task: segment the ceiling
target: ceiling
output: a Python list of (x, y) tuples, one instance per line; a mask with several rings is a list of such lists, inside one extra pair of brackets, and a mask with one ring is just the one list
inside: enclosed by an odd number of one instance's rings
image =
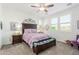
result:
[[(5, 3), (1, 5), (4, 5), (2, 6), (6, 8), (15, 9), (21, 11), (28, 14), (40, 16), (38, 17), (44, 17), (46, 14), (47, 13), (39, 11), (37, 8), (34, 8), (29, 6), (34, 5), (34, 3)], [(66, 5), (69, 3), (53, 3), (54, 5), (55, 6), (48, 9), (48, 13), (47, 14), (50, 15), (56, 13), (65, 9), (79, 5), (78, 3), (73, 3), (69, 6)]]

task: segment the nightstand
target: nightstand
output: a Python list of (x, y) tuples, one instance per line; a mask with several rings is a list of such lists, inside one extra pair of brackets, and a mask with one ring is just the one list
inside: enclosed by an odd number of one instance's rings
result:
[(22, 41), (22, 35), (12, 35), (12, 44), (21, 43)]

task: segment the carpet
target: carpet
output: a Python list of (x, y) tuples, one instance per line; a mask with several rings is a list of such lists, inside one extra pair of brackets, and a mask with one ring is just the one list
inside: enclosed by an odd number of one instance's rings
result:
[[(57, 42), (57, 45), (46, 50), (40, 53), (39, 55), (79, 55), (79, 50), (77, 50), (77, 49), (66, 44), (61, 42)], [(25, 43), (21, 43), (17, 44), (11, 45), (6, 45), (1, 48), (3, 49), (0, 49), (0, 55), (35, 55), (32, 50), (32, 49), (28, 47)]]

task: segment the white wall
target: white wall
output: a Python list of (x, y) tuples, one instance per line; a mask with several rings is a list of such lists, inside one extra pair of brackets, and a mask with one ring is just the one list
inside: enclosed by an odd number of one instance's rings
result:
[(12, 42), (12, 37), (13, 31), (10, 30), (10, 22), (15, 22), (22, 23), (23, 21), (24, 20), (28, 18), (30, 18), (34, 20), (39, 19), (34, 17), (32, 17), (34, 16), (30, 14), (29, 16), (28, 14), (23, 12), (16, 9), (7, 8), (7, 6), (2, 6), (2, 11), (3, 9), (2, 16), (3, 21), (2, 19), (3, 23), (3, 31), (2, 35), (3, 33), (2, 40), (3, 45), (6, 44), (11, 44)]
[(60, 41), (64, 42), (66, 40), (74, 40), (75, 39), (77, 34), (79, 34), (79, 30), (77, 28), (77, 20), (79, 20), (79, 6), (75, 6), (77, 7), (70, 8), (65, 10), (52, 15), (49, 17), (51, 19), (55, 17), (57, 17), (68, 14), (71, 14), (72, 19), (71, 22), (71, 28), (72, 28), (71, 32), (64, 32), (59, 30), (54, 32), (50, 32), (51, 35), (55, 37), (58, 41)]

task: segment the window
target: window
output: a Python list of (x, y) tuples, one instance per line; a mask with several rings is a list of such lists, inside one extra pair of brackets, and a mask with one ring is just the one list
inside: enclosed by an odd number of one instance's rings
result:
[(42, 31), (42, 20), (39, 20), (38, 23), (37, 27), (37, 31), (40, 32)]
[(42, 21), (40, 20), (39, 19), (38, 25), (42, 25)]
[(58, 18), (53, 18), (51, 22), (51, 27), (53, 31), (57, 30), (57, 22)]
[(65, 31), (70, 31), (71, 29), (71, 16), (70, 15), (67, 15), (60, 17), (60, 30)]
[(51, 29), (54, 31), (58, 30), (65, 31), (70, 31), (71, 29), (71, 15), (64, 15), (66, 16), (56, 17), (58, 18), (53, 18), (51, 21)]
[(38, 22), (37, 28), (40, 28), (42, 24), (42, 21), (40, 19)]

